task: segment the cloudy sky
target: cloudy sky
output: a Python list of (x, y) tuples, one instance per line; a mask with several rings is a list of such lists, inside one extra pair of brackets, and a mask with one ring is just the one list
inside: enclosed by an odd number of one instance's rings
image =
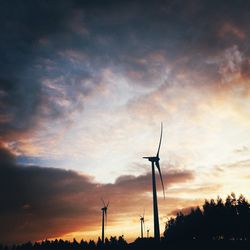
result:
[(124, 235), (127, 240), (132, 240), (140, 235), (140, 216), (145, 208), (146, 227), (153, 235), (150, 163), (141, 157), (156, 154), (159, 138), (161, 120), (164, 126), (161, 154), (161, 164), (166, 192), (165, 201), (159, 184), (158, 189), (161, 233), (163, 232), (166, 220), (178, 211), (202, 204), (205, 198), (225, 197), (232, 192), (250, 197), (250, 29), (250, 4), (246, 1), (179, 0), (151, 1), (28, 1), (5, 1), (0, 3), (0, 181), (0, 242), (7, 243), (41, 240), (48, 238), (81, 239), (96, 239), (101, 233), (101, 197), (109, 202), (107, 235)]

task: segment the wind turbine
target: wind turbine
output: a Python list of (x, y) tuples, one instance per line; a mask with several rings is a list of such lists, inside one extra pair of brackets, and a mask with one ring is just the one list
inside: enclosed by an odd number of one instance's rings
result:
[(102, 212), (102, 242), (104, 245), (104, 227), (105, 221), (107, 224), (107, 210), (109, 205), (109, 201), (106, 205), (103, 199), (101, 197), (101, 200), (103, 204), (103, 206), (105, 207), (101, 208)]
[(144, 226), (145, 228), (144, 220), (145, 210), (144, 208), (144, 212), (143, 215), (140, 215), (141, 229), (141, 238), (143, 238)]
[(148, 227), (147, 232), (147, 238), (149, 238), (149, 233), (150, 229)]
[(156, 155), (157, 156), (148, 157), (144, 157), (142, 158), (147, 159), (151, 162), (152, 170), (152, 183), (153, 199), (153, 203), (154, 221), (154, 238), (156, 239), (160, 239), (160, 234), (159, 221), (158, 212), (157, 193), (156, 188), (155, 169), (155, 165), (157, 169), (158, 169), (160, 177), (163, 190), (164, 200), (165, 198), (165, 194), (163, 181), (160, 167), (159, 160), (160, 162), (159, 154), (161, 145), (163, 129), (163, 125), (161, 122), (161, 128), (160, 139), (158, 149)]

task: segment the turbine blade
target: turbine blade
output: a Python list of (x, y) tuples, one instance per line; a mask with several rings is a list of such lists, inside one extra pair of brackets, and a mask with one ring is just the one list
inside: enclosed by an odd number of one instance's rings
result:
[(144, 218), (145, 213), (145, 209), (144, 207), (143, 218)]
[(159, 159), (159, 155), (161, 144), (162, 138), (163, 128), (163, 124), (161, 121), (161, 129), (160, 140), (158, 148), (157, 155), (156, 155)]
[(164, 200), (165, 198), (165, 191), (164, 187), (163, 180), (160, 167), (159, 161), (156, 161), (155, 163), (157, 168), (159, 172), (160, 177), (163, 190)]
[(102, 197), (101, 200), (105, 208), (105, 203)]
[(109, 200), (106, 206), (107, 209), (109, 205)]

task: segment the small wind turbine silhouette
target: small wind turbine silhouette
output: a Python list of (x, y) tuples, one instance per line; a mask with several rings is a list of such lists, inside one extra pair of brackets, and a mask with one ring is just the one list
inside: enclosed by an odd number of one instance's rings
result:
[(147, 238), (149, 238), (149, 233), (150, 229), (148, 227), (147, 232)]
[(142, 158), (147, 159), (151, 162), (152, 170), (152, 182), (153, 198), (153, 202), (154, 220), (154, 238), (156, 239), (160, 239), (160, 231), (159, 224), (158, 209), (157, 194), (156, 187), (155, 170), (155, 166), (156, 166), (159, 172), (160, 177), (163, 190), (164, 200), (165, 198), (165, 194), (163, 181), (160, 167), (159, 160), (160, 162), (159, 154), (161, 145), (163, 129), (163, 125), (161, 122), (161, 129), (160, 140), (156, 156), (150, 157), (144, 157)]
[(141, 229), (141, 238), (143, 238), (144, 226), (145, 228), (144, 220), (145, 210), (144, 208), (144, 212), (143, 215), (140, 215)]
[(107, 225), (107, 210), (109, 205), (109, 201), (106, 205), (103, 199), (101, 197), (101, 201), (102, 201), (104, 207), (100, 209), (102, 210), (102, 242), (104, 245), (104, 230), (105, 224), (104, 226), (105, 222)]

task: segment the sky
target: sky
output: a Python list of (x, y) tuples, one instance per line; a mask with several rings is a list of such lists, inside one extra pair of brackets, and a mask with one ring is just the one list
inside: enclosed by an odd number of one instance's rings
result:
[(249, 27), (250, 5), (248, 1), (179, 0), (151, 1), (79, 1), (75, 0), (47, 1), (27, 0), (0, 1), (0, 211), (0, 242), (6, 244), (57, 238), (96, 240), (101, 234), (101, 196), (105, 201), (109, 201), (107, 235), (124, 235), (129, 242), (140, 236), (140, 216), (145, 209), (146, 228), (153, 234), (152, 200), (150, 163), (141, 157), (155, 155), (159, 141), (161, 121), (163, 124), (163, 136), (160, 157), (160, 161), (166, 193), (164, 201), (158, 173), (157, 178), (159, 213), (161, 233), (163, 233), (166, 221), (180, 211), (186, 211), (203, 203), (206, 198), (225, 197), (232, 192), (250, 197), (250, 32)]

